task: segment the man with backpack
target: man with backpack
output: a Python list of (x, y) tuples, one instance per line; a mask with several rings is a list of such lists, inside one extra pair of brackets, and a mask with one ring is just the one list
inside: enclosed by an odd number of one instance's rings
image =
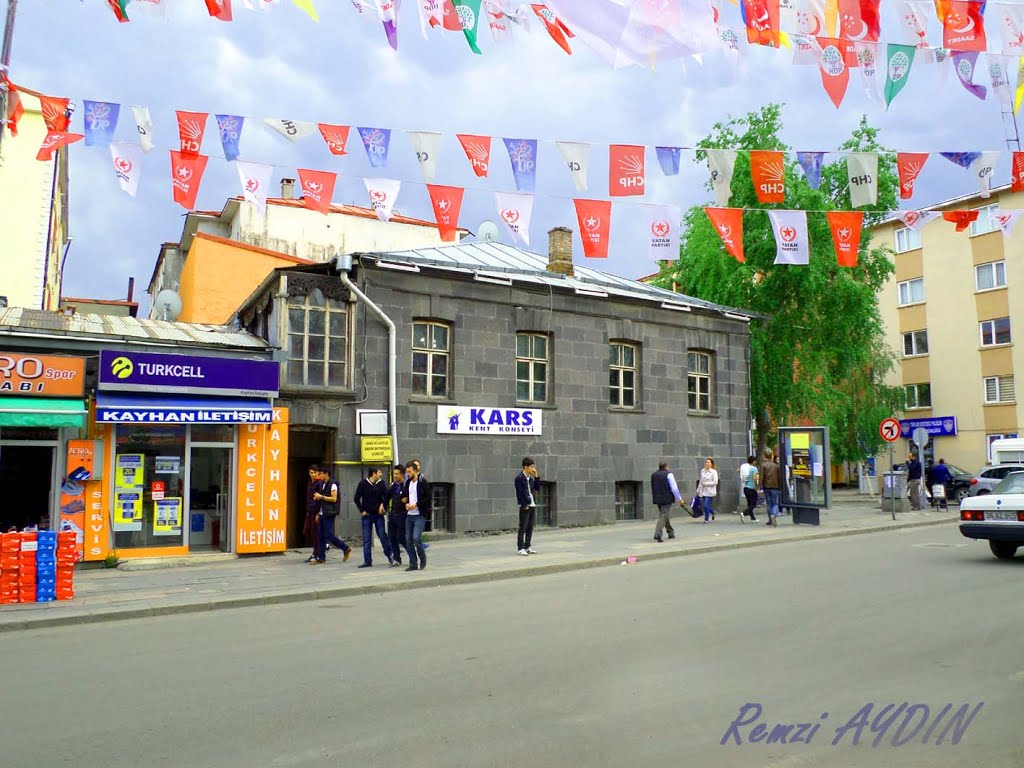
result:
[(318, 469), (318, 478), (322, 484), (321, 489), (313, 494), (313, 499), (319, 503), (317, 518), (318, 530), (317, 549), (310, 564), (317, 565), (326, 563), (326, 545), (331, 544), (343, 551), (343, 562), (348, 560), (351, 555), (352, 550), (346, 543), (335, 535), (335, 521), (340, 512), (340, 501), (338, 484), (331, 476), (327, 467), (321, 465)]

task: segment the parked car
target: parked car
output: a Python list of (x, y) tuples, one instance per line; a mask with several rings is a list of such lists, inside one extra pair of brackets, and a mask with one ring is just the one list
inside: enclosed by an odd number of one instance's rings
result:
[(1009, 474), (993, 487), (990, 493), (970, 497), (964, 500), (960, 508), (960, 531), (965, 537), (976, 540), (987, 540), (993, 554), (1000, 559), (1012, 559), (1020, 546), (1024, 546), (1024, 472), (1018, 471)]
[(979, 471), (970, 481), (969, 496), (972, 497), (992, 493), (999, 482), (1012, 472), (1024, 471), (1024, 465), (1017, 463), (1012, 464), (999, 464), (987, 467)]
[[(946, 496), (947, 500), (959, 503), (969, 495), (969, 491), (974, 474), (958, 466), (947, 463), (945, 465), (949, 470), (953, 479), (947, 484), (946, 491)], [(906, 471), (906, 463), (898, 463), (893, 466), (894, 471)], [(930, 496), (930, 487), (928, 490)]]

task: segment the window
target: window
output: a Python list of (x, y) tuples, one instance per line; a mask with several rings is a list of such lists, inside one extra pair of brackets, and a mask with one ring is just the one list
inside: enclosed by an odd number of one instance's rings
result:
[(1006, 287), (1005, 261), (998, 261), (979, 265), (975, 267), (976, 281), (976, 290), (981, 291), (1004, 287)]
[(981, 346), (991, 346), (1011, 343), (1010, 322), (1009, 316), (981, 322), (980, 327)]
[(921, 248), (921, 239), (920, 232), (908, 227), (903, 227), (895, 231), (895, 239), (896, 251), (899, 253)]
[(638, 514), (639, 483), (631, 482), (616, 482), (615, 487), (615, 518), (617, 521), (641, 519)]
[(541, 481), (540, 490), (534, 493), (534, 499), (536, 506), (536, 525), (553, 526), (555, 522), (556, 483)]
[(451, 532), (455, 531), (453, 505), (452, 507), (453, 489), (452, 484), (431, 482), (431, 513), (426, 520), (424, 528), (425, 531), (442, 531)]
[(413, 327), (412, 358), (412, 394), (421, 396), (445, 398), (449, 396), (448, 384), (449, 380), (450, 330), (446, 324), (434, 322), (414, 322)]
[(925, 299), (923, 277), (910, 280), (898, 283), (899, 306), (903, 306), (923, 302)]
[(929, 408), (932, 406), (930, 389), (930, 383), (918, 383), (904, 386), (906, 398), (906, 409)]
[(688, 355), (688, 408), (692, 411), (710, 412), (711, 408), (710, 394), (711, 388), (711, 355), (707, 353), (690, 351)]
[(639, 354), (636, 346), (628, 343), (613, 342), (610, 346), (609, 361), (610, 390), (609, 401), (611, 406), (626, 408), (634, 408), (637, 404), (636, 392), (638, 360)]
[(516, 340), (516, 401), (523, 403), (548, 403), (549, 347), (549, 338), (541, 334), (519, 333)]
[(347, 386), (348, 328), (348, 307), (343, 301), (326, 298), (319, 289), (315, 289), (306, 297), (290, 297), (288, 305), (288, 332), (289, 336), (287, 381), (290, 385), (343, 387)]
[(987, 377), (984, 380), (985, 404), (1015, 402), (1015, 396), (1014, 377), (1010, 375), (1003, 376)]
[(980, 235), (995, 231), (998, 227), (996, 221), (992, 218), (992, 214), (996, 212), (998, 208), (998, 204), (993, 204), (976, 209), (979, 214), (977, 219), (970, 224), (970, 236)]
[(908, 357), (928, 354), (927, 330), (920, 330), (903, 334), (903, 354)]

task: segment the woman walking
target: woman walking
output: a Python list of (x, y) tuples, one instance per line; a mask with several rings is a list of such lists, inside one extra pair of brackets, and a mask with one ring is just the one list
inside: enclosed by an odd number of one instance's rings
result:
[(719, 481), (719, 475), (713, 459), (709, 457), (705, 459), (704, 468), (700, 471), (698, 495), (701, 499), (702, 508), (704, 513), (704, 523), (706, 524), (711, 520), (715, 520), (715, 515), (713, 507), (713, 500), (717, 493), (717, 488)]

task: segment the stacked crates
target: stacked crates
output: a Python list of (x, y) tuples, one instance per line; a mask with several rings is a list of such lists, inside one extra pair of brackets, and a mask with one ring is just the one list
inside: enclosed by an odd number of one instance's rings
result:
[(20, 538), (20, 546), (18, 571), (19, 603), (31, 603), (36, 601), (37, 576), (36, 571), (36, 552), (38, 545), (37, 532), (25, 532), (18, 534)]
[(56, 563), (57, 531), (45, 530), (37, 532), (36, 571), (36, 602), (49, 602), (56, 600)]
[(77, 557), (77, 544), (75, 531), (61, 531), (57, 537), (56, 564), (56, 585), (55, 596), (57, 600), (70, 600), (74, 598), (74, 568)]
[(18, 577), (20, 562), (21, 541), (19, 533), (0, 534), (0, 604), (11, 604), (19, 602), (19, 584)]

